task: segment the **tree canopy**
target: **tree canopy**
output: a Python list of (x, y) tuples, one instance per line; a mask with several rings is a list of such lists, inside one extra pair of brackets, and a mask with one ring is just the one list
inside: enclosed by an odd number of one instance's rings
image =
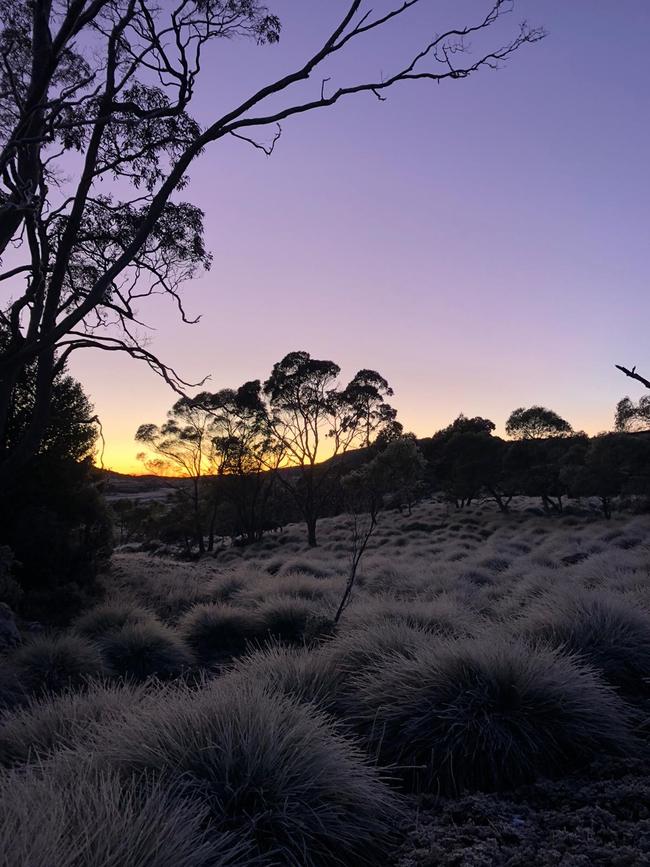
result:
[(518, 408), (513, 411), (506, 422), (506, 432), (512, 439), (542, 439), (547, 437), (562, 436), (572, 434), (573, 430), (570, 424), (555, 412), (545, 407), (535, 405), (528, 408)]

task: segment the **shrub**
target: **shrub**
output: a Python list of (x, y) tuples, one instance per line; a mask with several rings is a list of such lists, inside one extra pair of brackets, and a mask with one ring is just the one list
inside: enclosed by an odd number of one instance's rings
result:
[(57, 691), (82, 684), (87, 678), (104, 674), (105, 668), (99, 650), (94, 644), (79, 636), (69, 634), (56, 637), (45, 635), (37, 637), (17, 650), (12, 657), (12, 662), (19, 681), (27, 691)]
[(550, 649), (540, 650), (489, 638), (449, 642), (419, 654), (417, 658), (389, 657), (383, 668), (371, 669), (357, 679), (356, 710), (350, 716), (383, 761), (398, 764), (408, 785), (430, 792), (456, 793), (463, 790), (499, 790), (532, 780), (541, 775), (560, 773), (578, 766), (602, 753), (619, 753), (631, 747), (629, 717), (623, 702), (588, 668)]
[(650, 691), (650, 614), (639, 608), (635, 608), (618, 597), (602, 593), (585, 593), (573, 595), (565, 594), (549, 597), (536, 603), (534, 610), (519, 624), (525, 635), (579, 654), (602, 673), (606, 680), (629, 696)]
[(126, 624), (122, 629), (106, 636), (101, 643), (102, 654), (112, 673), (141, 681), (153, 676), (163, 679), (174, 677), (180, 674), (192, 664), (192, 656), (178, 636), (169, 628), (154, 621), (148, 622)]
[(216, 604), (199, 604), (190, 609), (178, 624), (179, 631), (201, 664), (207, 665), (244, 653), (251, 642), (262, 641), (266, 634), (266, 628), (257, 612), (246, 609)]
[(234, 830), (239, 840), (250, 841), (258, 853), (268, 854), (269, 862), (297, 867), (323, 867), (335, 864), (378, 865), (399, 815), (393, 797), (374, 769), (365, 763), (359, 750), (333, 730), (324, 715), (285, 697), (273, 696), (257, 685), (222, 681), (195, 693), (179, 688), (176, 698), (142, 708), (117, 730), (100, 732), (96, 744), (96, 763), (120, 769), (123, 774), (152, 776), (169, 785), (182, 781), (186, 792), (207, 806), (213, 831)]
[(205, 829), (207, 808), (159, 785), (152, 785), (146, 792), (134, 782), (121, 780), (111, 771), (96, 772), (80, 762), (49, 770), (44, 775), (32, 769), (24, 775), (8, 774), (0, 787), (0, 845), (4, 867), (110, 867), (121, 865), (133, 867), (232, 867), (248, 863), (246, 848), (231, 834), (223, 835), (209, 834)]
[(123, 603), (109, 602), (95, 607), (76, 620), (73, 626), (75, 632), (91, 640), (99, 639), (118, 631), (124, 626), (141, 623), (154, 619), (152, 614), (144, 609)]
[(95, 684), (82, 692), (70, 692), (54, 697), (50, 696), (31, 701), (27, 706), (4, 716), (0, 721), (0, 764), (7, 767), (45, 758), (58, 749), (76, 747), (89, 738), (95, 724), (104, 721), (114, 723), (121, 715), (143, 700), (147, 692), (141, 686), (106, 684)]
[(313, 603), (302, 599), (285, 596), (278, 596), (267, 600), (258, 608), (258, 612), (268, 636), (272, 639), (291, 644), (302, 644), (316, 639), (332, 631), (331, 619), (326, 618)]

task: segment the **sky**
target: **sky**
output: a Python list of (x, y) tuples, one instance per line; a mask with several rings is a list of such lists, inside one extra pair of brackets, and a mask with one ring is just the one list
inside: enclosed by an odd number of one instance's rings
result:
[[(427, 437), (462, 413), (491, 417), (500, 432), (514, 407), (546, 404), (589, 434), (612, 428), (615, 404), (623, 395), (640, 396), (643, 388), (614, 369), (615, 362), (650, 373), (648, 228), (649, 172), (650, 1), (638, 0), (516, 0), (515, 9), (487, 38), (500, 46), (524, 18), (548, 31), (542, 43), (522, 47), (500, 71), (485, 70), (466, 80), (400, 85), (382, 102), (367, 94), (322, 111), (288, 120), (272, 157), (232, 138), (209, 147), (191, 170), (191, 182), (182, 195), (205, 210), (206, 243), (214, 255), (213, 268), (183, 288), (188, 314), (201, 315), (199, 325), (182, 325), (174, 307), (160, 298), (141, 306), (139, 315), (151, 325), (150, 348), (192, 382), (210, 375), (205, 387), (214, 390), (268, 377), (274, 362), (298, 348), (339, 363), (345, 382), (360, 368), (376, 369), (392, 384), (398, 416), (406, 429)], [(280, 45), (260, 47), (239, 40), (219, 45), (207, 55), (193, 113), (204, 124), (265, 82), (300, 65), (328, 34), (347, 4), (338, 0), (268, 0), (284, 22)], [(123, 472), (142, 472), (133, 435), (141, 422), (162, 422), (176, 395), (143, 364), (109, 353), (77, 353), (70, 370), (82, 382), (102, 420), (106, 442), (104, 465)], [(483, 0), (425, 1), (397, 25), (357, 44), (324, 71), (333, 85), (388, 72), (399, 59), (411, 55), (431, 33), (475, 19), (488, 7)], [(318, 94), (322, 75), (297, 94)]]

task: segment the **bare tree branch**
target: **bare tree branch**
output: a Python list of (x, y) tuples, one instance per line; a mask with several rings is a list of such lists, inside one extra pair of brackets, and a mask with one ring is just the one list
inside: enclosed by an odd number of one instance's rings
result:
[(636, 380), (643, 384), (646, 388), (650, 389), (650, 381), (642, 376), (636, 372), (636, 368), (634, 366), (631, 370), (619, 365), (614, 366), (627, 376)]

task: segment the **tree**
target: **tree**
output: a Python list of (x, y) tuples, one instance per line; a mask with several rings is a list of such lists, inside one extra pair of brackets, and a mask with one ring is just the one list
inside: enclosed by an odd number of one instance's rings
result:
[(631, 432), (646, 431), (650, 430), (650, 396), (642, 396), (636, 405), (628, 396), (619, 401), (616, 408), (615, 425), (617, 431), (622, 432)]
[[(167, 414), (167, 420), (160, 426), (149, 423), (140, 425), (135, 436), (136, 441), (142, 443), (158, 457), (151, 461), (144, 452), (139, 455), (149, 470), (156, 473), (179, 474), (189, 479), (191, 487), (190, 501), (193, 519), (195, 541), (200, 553), (205, 553), (204, 527), (202, 518), (201, 483), (203, 476), (213, 471), (213, 416), (211, 410), (213, 396), (204, 391), (193, 398), (181, 397)], [(183, 499), (185, 490), (181, 484), (176, 490)]]
[[(340, 369), (333, 361), (314, 359), (305, 351), (290, 352), (274, 366), (270, 377), (264, 384), (263, 390), (268, 400), (268, 425), (274, 452), (277, 458), (276, 468), (283, 467), (276, 476), (291, 494), (306, 523), (309, 546), (316, 546), (316, 525), (331, 490), (331, 483), (337, 468), (336, 458), (355, 446), (365, 443), (369, 428), (368, 416), (359, 407), (367, 403), (358, 399), (358, 384), (368, 380), (365, 371), (358, 373), (347, 387), (341, 390), (336, 387)], [(383, 398), (376, 388), (370, 405), (371, 430), (377, 430), (378, 419), (382, 416), (381, 406)], [(390, 424), (395, 420), (393, 411), (388, 414)], [(321, 463), (325, 457), (329, 458), (326, 464)], [(287, 468), (294, 468), (291, 475)]]
[(211, 431), (217, 471), (211, 480), (212, 500), (208, 548), (213, 548), (214, 526), (220, 509), (223, 514), (225, 502), (229, 504), (232, 517), (232, 533), (247, 542), (259, 541), (268, 523), (267, 509), (273, 489), (274, 478), (271, 471), (277, 464), (277, 453), (273, 450), (266, 407), (262, 398), (260, 380), (246, 382), (238, 390), (224, 389), (212, 396), (209, 405), (212, 418)]
[(577, 434), (570, 437), (558, 436), (541, 439), (532, 438), (516, 440), (510, 443), (504, 461), (504, 473), (518, 492), (526, 496), (541, 498), (543, 507), (546, 512), (563, 512), (563, 498), (569, 491), (569, 483), (575, 468), (583, 463), (588, 441), (586, 434)]
[(512, 439), (526, 440), (569, 435), (574, 431), (569, 423), (553, 411), (541, 406), (532, 406), (528, 408), (519, 408), (513, 411), (506, 422), (506, 432)]
[(386, 397), (392, 397), (394, 393), (386, 380), (380, 374), (373, 370), (363, 369), (358, 372), (347, 386), (342, 394), (342, 400), (348, 405), (352, 418), (352, 423), (363, 431), (363, 438), (362, 443), (366, 448), (371, 445), (372, 437), (377, 431), (386, 429), (390, 431), (396, 423), (396, 410), (384, 401)]
[[(208, 49), (221, 39), (241, 37), (272, 45), (280, 39), (280, 20), (258, 0), (175, 0), (159, 5), (140, 0), (0, 0), (0, 257), (5, 257), (0, 279), (8, 295), (0, 307), (0, 320), (9, 331), (9, 342), (0, 354), (0, 442), (4, 442), (8, 410), (25, 367), (36, 363), (35, 397), (31, 418), (21, 440), (0, 456), (0, 482), (19, 471), (37, 451), (47, 424), (53, 381), (73, 352), (86, 348), (126, 353), (145, 362), (178, 391), (187, 385), (173, 369), (155, 356), (135, 332), (141, 321), (137, 308), (148, 296), (166, 294), (186, 321), (179, 290), (183, 282), (211, 263), (203, 238), (203, 215), (196, 206), (177, 197), (196, 158), (212, 144), (234, 136), (270, 155), (279, 139), (283, 120), (365, 93), (383, 100), (385, 92), (402, 81), (458, 82), (485, 68), (497, 68), (524, 44), (536, 42), (545, 34), (524, 25), (500, 46), (469, 57), (469, 39), (494, 28), (511, 6), (511, 0), (493, 0), (476, 23), (452, 27), (436, 35), (423, 34), (421, 45), (390, 69), (376, 62), (383, 74), (328, 86), (335, 74), (331, 63), (373, 34), (391, 34), (402, 19), (424, 4), (421, 0), (406, 0), (377, 13), (360, 0), (351, 0), (334, 29), (304, 64), (264, 86), (201, 127), (189, 113)], [(305, 83), (319, 79), (311, 91)]]
[[(53, 381), (51, 411), (38, 451), (18, 479), (12, 479), (0, 488), (0, 545), (10, 546), (18, 563), (18, 577), (24, 594), (21, 606), (23, 616), (49, 622), (64, 622), (99, 590), (94, 584), (97, 571), (109, 556), (112, 542), (111, 522), (99, 490), (101, 482), (91, 462), (98, 434), (98, 423), (91, 404), (78, 382), (68, 375), (63, 367)], [(23, 438), (34, 400), (34, 365), (30, 365), (22, 374), (14, 390), (8, 414), (4, 447), (10, 449)]]
[(514, 493), (512, 482), (504, 473), (504, 461), (506, 442), (487, 433), (467, 430), (456, 434), (447, 441), (442, 457), (441, 478), (442, 486), (448, 497), (454, 501), (457, 508), (462, 508), (481, 496), (488, 496), (494, 500), (501, 512), (507, 513)]

